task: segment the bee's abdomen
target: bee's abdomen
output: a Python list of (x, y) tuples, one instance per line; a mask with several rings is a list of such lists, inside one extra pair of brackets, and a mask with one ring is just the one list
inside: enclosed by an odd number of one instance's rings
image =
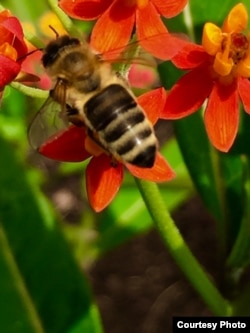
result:
[(118, 84), (112, 84), (93, 97), (85, 104), (84, 111), (87, 119), (92, 130), (97, 132), (99, 137), (100, 142), (114, 157), (118, 157), (126, 163), (130, 163), (140, 167), (152, 167), (154, 163), (157, 150), (157, 141), (152, 126), (142, 110), (138, 105), (135, 100), (123, 86)]

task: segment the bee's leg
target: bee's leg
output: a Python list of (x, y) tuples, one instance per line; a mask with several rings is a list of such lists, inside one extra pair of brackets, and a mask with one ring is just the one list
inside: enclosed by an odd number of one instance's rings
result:
[(70, 122), (76, 126), (81, 127), (85, 126), (84, 120), (81, 116), (77, 108), (71, 107), (70, 105), (66, 104), (66, 111), (68, 118), (69, 122)]

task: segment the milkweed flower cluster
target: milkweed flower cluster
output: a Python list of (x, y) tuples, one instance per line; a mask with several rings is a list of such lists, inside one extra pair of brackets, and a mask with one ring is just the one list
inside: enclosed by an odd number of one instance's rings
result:
[[(96, 20), (90, 38), (90, 43), (94, 50), (104, 55), (113, 50), (122, 50), (128, 43), (134, 32), (141, 46), (157, 58), (171, 61), (178, 68), (187, 71), (168, 92), (161, 88), (153, 90), (141, 96), (137, 99), (151, 123), (155, 124), (159, 118), (168, 119), (179, 119), (190, 115), (198, 110), (207, 101), (204, 113), (205, 126), (211, 143), (220, 151), (227, 152), (231, 147), (236, 137), (239, 124), (239, 109), (241, 101), (246, 112), (250, 114), (250, 32), (246, 32), (248, 20), (248, 14), (245, 6), (241, 3), (234, 6), (227, 16), (221, 28), (213, 23), (209, 22), (204, 25), (201, 46), (190, 42), (186, 39), (170, 33), (160, 17), (171, 18), (182, 12), (188, 0), (60, 0), (59, 5), (64, 12), (75, 19), (88, 20)], [(45, 156), (62, 161), (82, 161), (91, 158), (86, 170), (86, 182), (88, 198), (94, 210), (101, 211), (111, 202), (117, 193), (122, 182), (124, 166), (133, 176), (148, 180), (158, 182), (171, 180), (174, 176), (174, 172), (162, 155), (158, 151), (153, 168), (139, 168), (116, 160), (115, 167), (111, 156), (93, 141), (86, 132), (85, 128), (73, 125), (68, 128), (55, 134), (39, 147), (39, 152)], [(5, 57), (5, 64), (11, 61), (14, 65), (14, 71), (3, 70), (0, 76), (0, 88), (15, 78), (20, 68), (17, 59), (27, 52), (19, 22), (12, 18), (15, 28), (8, 29), (6, 23), (9, 14), (4, 11), (0, 17), (0, 30), (2, 45), (0, 49), (0, 57)]]
[(182, 118), (191, 114), (199, 109), (208, 97), (208, 101), (205, 109), (204, 120), (206, 129), (211, 142), (218, 150), (225, 152), (229, 150), (235, 139), (239, 124), (239, 99), (243, 104), (245, 111), (250, 115), (250, 83), (248, 79), (250, 76), (250, 32), (246, 32), (248, 20), (248, 14), (245, 6), (241, 3), (234, 6), (226, 18), (221, 29), (214, 24), (209, 22), (204, 25), (202, 40), (202, 45), (191, 44), (186, 46), (172, 60), (176, 66), (182, 69), (189, 70), (172, 88), (169, 92), (164, 110), (161, 115), (162, 118), (171, 119), (177, 119)]
[(16, 78), (21, 69), (21, 65), (23, 58), (27, 52), (27, 47), (24, 40), (24, 36), (21, 25), (19, 21), (16, 17), (12, 16), (10, 12), (5, 10), (0, 13), (0, 61), (1, 65), (0, 76), (0, 90), (2, 91), (4, 87)]

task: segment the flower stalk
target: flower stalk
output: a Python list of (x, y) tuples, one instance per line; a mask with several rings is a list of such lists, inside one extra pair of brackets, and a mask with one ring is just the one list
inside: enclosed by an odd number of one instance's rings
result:
[(149, 212), (165, 244), (176, 262), (182, 270), (193, 286), (198, 292), (211, 310), (215, 315), (226, 316), (230, 316), (232, 313), (232, 305), (225, 299), (223, 297), (204, 271), (199, 263), (193, 255), (182, 237), (179, 231), (166, 208), (166, 207), (160, 193), (159, 189), (155, 183), (148, 182), (135, 178), (136, 183), (140, 191)]
[(18, 82), (13, 82), (9, 85), (13, 88), (19, 91), (27, 96), (29, 96), (35, 98), (39, 98), (44, 99), (48, 98), (49, 94), (48, 91), (32, 87), (27, 86)]

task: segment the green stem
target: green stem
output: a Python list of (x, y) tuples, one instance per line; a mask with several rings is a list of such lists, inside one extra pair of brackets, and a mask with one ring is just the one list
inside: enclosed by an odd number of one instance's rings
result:
[(75, 26), (72, 21), (58, 6), (58, 0), (47, 0), (48, 3), (50, 7), (57, 16), (61, 22), (65, 29), (70, 34), (77, 36), (79, 35), (79, 31), (78, 30)]
[(184, 21), (187, 29), (188, 34), (191, 40), (195, 41), (194, 25), (191, 12), (190, 6), (189, 2), (184, 9), (183, 12)]
[(49, 97), (48, 91), (42, 90), (40, 89), (27, 86), (24, 85), (18, 82), (13, 82), (9, 85), (13, 88), (19, 91), (28, 96), (30, 96), (34, 98), (38, 98), (45, 99)]
[(213, 172), (216, 185), (217, 196), (218, 196), (220, 206), (221, 218), (217, 220), (216, 226), (217, 228), (220, 250), (221, 257), (223, 261), (226, 256), (228, 244), (228, 227), (227, 220), (228, 222), (227, 215), (227, 207), (225, 195), (225, 187), (223, 179), (225, 179), (224, 178), (222, 174), (221, 159), (219, 154), (211, 145), (210, 148), (210, 152), (211, 160), (213, 168)]
[(42, 39), (36, 36), (32, 33), (26, 28), (23, 27), (23, 30), (25, 38), (34, 46), (38, 49), (43, 49), (44, 47), (44, 42), (41, 40)]
[(193, 255), (184, 240), (166, 208), (158, 187), (155, 183), (147, 182), (142, 180), (136, 179), (136, 182), (151, 216), (166, 245), (176, 262), (194, 287), (215, 315), (228, 316), (232, 314), (232, 308), (229, 302), (221, 296), (218, 290), (201, 267), (199, 263)]

